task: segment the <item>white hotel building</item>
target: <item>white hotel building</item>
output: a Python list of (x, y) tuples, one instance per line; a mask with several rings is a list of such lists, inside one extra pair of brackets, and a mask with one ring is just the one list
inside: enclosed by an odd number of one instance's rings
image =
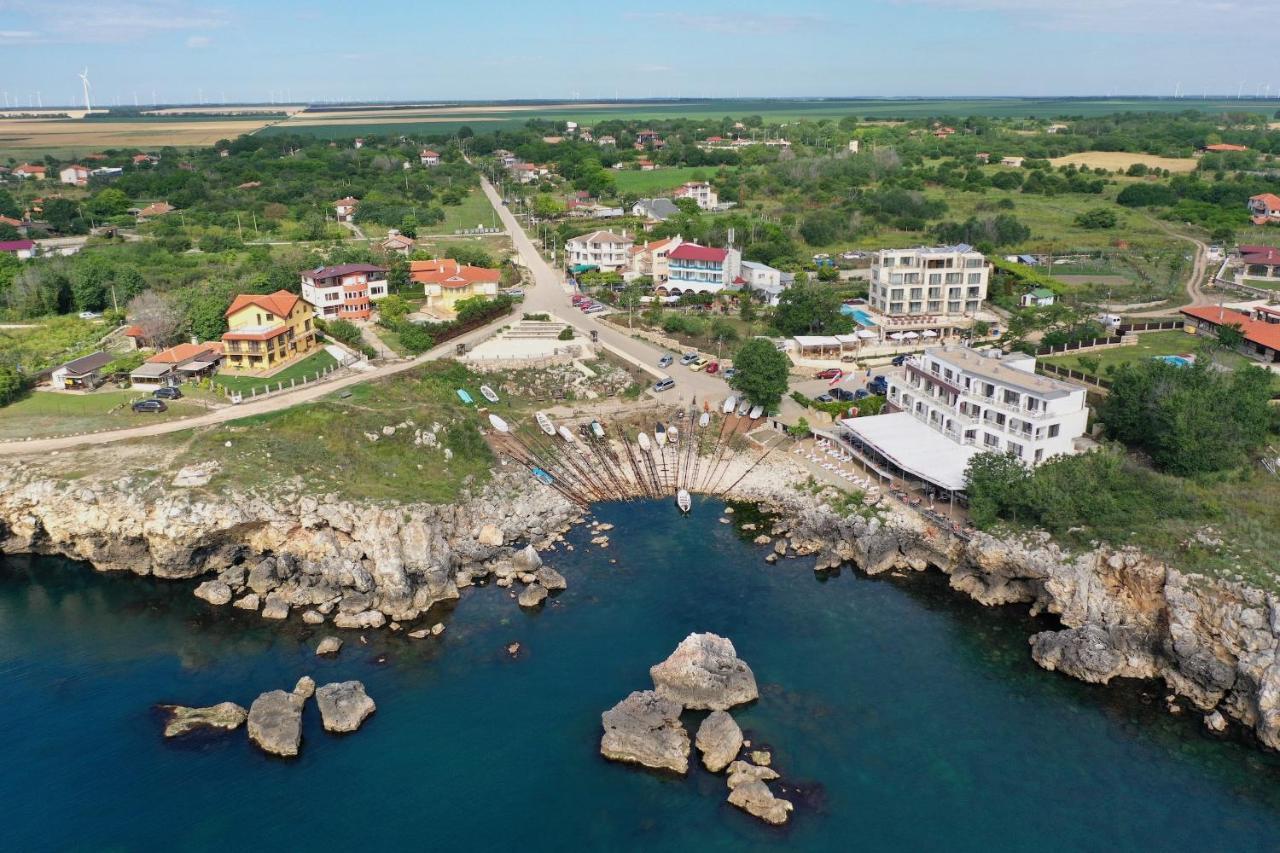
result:
[(1055, 456), (1076, 453), (1075, 441), (1086, 432), (1086, 389), (1035, 373), (1035, 358), (1021, 353), (1002, 354), (997, 350), (976, 350), (956, 345), (933, 348), (906, 362), (901, 371), (888, 375), (887, 414), (841, 421), (845, 439), (878, 462), (887, 462), (909, 478), (922, 480), (947, 491), (964, 491), (964, 471), (971, 457), (982, 451), (1005, 452), (1032, 466)]
[(926, 315), (946, 317), (971, 316), (980, 309), (987, 295), (989, 274), (985, 256), (966, 245), (962, 244), (956, 246), (880, 251), (872, 263), (868, 302), (877, 311), (887, 316)]

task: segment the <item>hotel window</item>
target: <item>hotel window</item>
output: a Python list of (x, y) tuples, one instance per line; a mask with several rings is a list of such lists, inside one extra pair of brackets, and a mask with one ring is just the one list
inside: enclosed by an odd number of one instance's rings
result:
[(983, 437), (985, 446), (994, 448), (999, 446), (999, 439), (995, 436), (984, 432)]
[(965, 258), (965, 267), (970, 268), (974, 268), (981, 267), (983, 263), (983, 259), (979, 258)]
[(1019, 393), (1012, 391), (1006, 389), (1003, 394), (1003, 401), (1007, 404), (1014, 405), (1014, 406), (1018, 405), (1019, 399)]
[(980, 285), (982, 280), (982, 273), (972, 273), (968, 275), (968, 284), (973, 285)]
[(929, 284), (934, 285), (940, 285), (942, 282), (942, 273), (930, 273), (928, 279)]
[(1060, 424), (1051, 424), (1048, 428), (1048, 438), (1054, 438), (1058, 436), (1060, 432)]
[(1018, 458), (1022, 458), (1023, 454), (1023, 447), (1019, 444), (1012, 442), (1008, 442), (1006, 446), (1009, 453)]

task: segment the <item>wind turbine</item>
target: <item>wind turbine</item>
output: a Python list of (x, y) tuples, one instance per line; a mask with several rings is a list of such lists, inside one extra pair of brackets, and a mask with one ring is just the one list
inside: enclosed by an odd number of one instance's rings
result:
[(88, 70), (86, 66), (84, 70), (78, 75), (82, 82), (86, 113), (91, 112), (90, 89), (90, 84), (88, 76)]

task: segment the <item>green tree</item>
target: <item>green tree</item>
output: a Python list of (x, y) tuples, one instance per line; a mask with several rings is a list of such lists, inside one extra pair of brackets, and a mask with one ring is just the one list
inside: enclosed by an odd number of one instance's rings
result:
[(225, 313), (230, 304), (230, 296), (225, 292), (218, 290), (200, 289), (193, 296), (187, 307), (187, 316), (191, 333), (202, 341), (218, 340), (227, 329)]
[(976, 526), (986, 528), (1002, 519), (1017, 521), (1025, 501), (1030, 479), (1030, 470), (1013, 456), (996, 452), (982, 452), (971, 458), (965, 472), (970, 516)]
[(85, 205), (86, 210), (94, 216), (103, 219), (124, 215), (130, 206), (130, 199), (121, 189), (110, 187), (102, 190), (88, 200)]
[(776, 408), (788, 386), (791, 363), (789, 358), (769, 341), (757, 338), (744, 343), (735, 354), (734, 361), (735, 374), (731, 382), (732, 387), (743, 393), (754, 404), (764, 406), (768, 411)]
[(393, 325), (403, 320), (409, 312), (411, 307), (407, 300), (397, 294), (392, 294), (380, 299), (377, 305), (381, 322), (387, 325)]
[(633, 328), (634, 315), (637, 307), (642, 304), (641, 299), (651, 291), (653, 281), (647, 277), (642, 277), (627, 284), (618, 296), (617, 305), (628, 312), (628, 328)]
[(1078, 227), (1093, 230), (1097, 230), (1114, 228), (1118, 223), (1118, 216), (1114, 210), (1103, 208), (1096, 208), (1077, 215), (1074, 220), (1074, 224)]
[(25, 383), (21, 374), (13, 367), (9, 365), (0, 365), (0, 406), (6, 406), (19, 398), (25, 390)]
[(411, 354), (419, 354), (432, 348), (434, 341), (433, 337), (422, 325), (405, 322), (399, 327), (398, 332), (401, 345)]
[(1240, 324), (1223, 324), (1218, 327), (1216, 336), (1218, 345), (1225, 350), (1234, 350), (1244, 345), (1246, 340), (1244, 333)]
[(796, 284), (784, 291), (774, 312), (773, 323), (782, 335), (837, 334), (848, 332), (852, 327), (852, 320), (840, 312), (840, 300), (837, 294), (830, 288), (800, 282), (798, 278)]

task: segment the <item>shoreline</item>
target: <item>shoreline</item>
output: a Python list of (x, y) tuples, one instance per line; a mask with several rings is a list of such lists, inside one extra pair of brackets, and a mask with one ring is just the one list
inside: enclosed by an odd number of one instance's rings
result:
[[(42, 478), (35, 465), (0, 474), (0, 552), (54, 555), (87, 562), (96, 570), (201, 582), (192, 592), (211, 604), (259, 611), (264, 618), (351, 629), (424, 627), (434, 606), (458, 600), (476, 582), (537, 585), (517, 564), (521, 545), (543, 552), (564, 542), (564, 534), (591, 516), (522, 472), (500, 469), (485, 487), (453, 504), (368, 505), (322, 496), (282, 493), (273, 500), (247, 495), (214, 496), (157, 482), (137, 490), (132, 480), (66, 482)], [(1103, 685), (1115, 678), (1162, 679), (1171, 699), (1178, 695), (1203, 714), (1208, 729), (1221, 733), (1233, 719), (1269, 748), (1280, 750), (1280, 599), (1240, 583), (1187, 574), (1131, 549), (1102, 549), (1066, 555), (1044, 535), (1004, 541), (980, 532), (965, 538), (886, 497), (837, 511), (835, 487), (798, 488), (810, 473), (783, 453), (762, 462), (719, 500), (753, 504), (766, 514), (754, 540), (770, 562), (813, 556), (817, 573), (849, 564), (868, 575), (935, 568), (947, 576), (949, 587), (984, 605), (1026, 604), (1032, 614), (1053, 614), (1063, 626), (1028, 637), (1032, 657), (1040, 667)], [(730, 461), (726, 484), (755, 462), (739, 453)]]

